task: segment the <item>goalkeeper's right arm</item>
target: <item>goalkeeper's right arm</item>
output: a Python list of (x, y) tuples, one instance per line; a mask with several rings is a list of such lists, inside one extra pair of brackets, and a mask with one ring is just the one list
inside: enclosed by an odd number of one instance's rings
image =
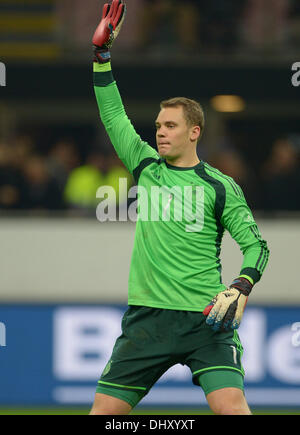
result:
[[(109, 49), (117, 35), (123, 22), (125, 15), (125, 5), (119, 0), (113, 0), (112, 5), (104, 4), (102, 19), (93, 37), (94, 51), (94, 88), (101, 119), (113, 145), (119, 157), (131, 173), (137, 168), (141, 161), (147, 158), (159, 158), (158, 153), (151, 147), (147, 143), (142, 141), (140, 137), (136, 132), (126, 114), (121, 97), (112, 73)], [(106, 29), (109, 28), (109, 33)]]
[(126, 5), (120, 0), (113, 0), (111, 5), (107, 3), (103, 7), (102, 18), (94, 34), (92, 41), (93, 42), (95, 58), (94, 61), (101, 64), (106, 63), (110, 61), (110, 53), (109, 51), (114, 41), (118, 35), (124, 21), (126, 13)]

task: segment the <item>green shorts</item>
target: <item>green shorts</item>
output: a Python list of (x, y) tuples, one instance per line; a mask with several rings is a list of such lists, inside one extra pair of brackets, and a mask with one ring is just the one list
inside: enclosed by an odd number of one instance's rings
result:
[(193, 383), (202, 387), (206, 395), (220, 388), (233, 387), (243, 389), (244, 371), (241, 364), (241, 358), (243, 350), (237, 331), (221, 332), (216, 332), (205, 323), (206, 317), (199, 312), (169, 310), (140, 306), (130, 306), (124, 315), (122, 321), (122, 334), (116, 341), (112, 354), (100, 378), (96, 392), (110, 395), (124, 400), (133, 407), (146, 395), (157, 381), (169, 368), (178, 363), (189, 367), (192, 374)]

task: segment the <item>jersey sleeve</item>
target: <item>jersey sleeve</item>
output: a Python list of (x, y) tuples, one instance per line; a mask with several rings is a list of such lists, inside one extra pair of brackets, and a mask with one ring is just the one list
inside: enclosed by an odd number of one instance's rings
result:
[(151, 158), (155, 159), (159, 159), (158, 153), (146, 142), (144, 142), (136, 132), (132, 124), (126, 114), (118, 88), (112, 74), (110, 63), (102, 65), (94, 63), (94, 89), (101, 119), (113, 145), (119, 157), (130, 172), (133, 173), (143, 160)]
[(252, 213), (247, 203), (240, 187), (231, 179), (231, 182), (225, 183), (226, 195), (225, 205), (221, 221), (224, 228), (228, 230), (232, 237), (239, 245), (244, 257), (242, 267), (239, 274), (247, 279), (254, 284), (259, 281), (267, 265), (269, 257), (269, 250), (266, 241), (262, 239), (261, 235)]

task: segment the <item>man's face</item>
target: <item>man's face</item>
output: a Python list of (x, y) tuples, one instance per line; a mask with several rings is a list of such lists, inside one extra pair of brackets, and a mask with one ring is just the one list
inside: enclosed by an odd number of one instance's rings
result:
[(194, 129), (199, 129), (199, 127), (189, 127), (185, 119), (182, 106), (176, 107), (167, 107), (162, 109), (158, 115), (155, 123), (156, 127), (156, 139), (159, 155), (164, 158), (171, 161), (195, 151), (195, 147), (197, 139), (197, 134)]

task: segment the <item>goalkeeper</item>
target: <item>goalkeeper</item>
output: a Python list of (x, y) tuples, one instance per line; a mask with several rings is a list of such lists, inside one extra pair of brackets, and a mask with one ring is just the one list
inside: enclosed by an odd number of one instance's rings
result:
[[(125, 4), (119, 0), (113, 0), (111, 4), (104, 4), (102, 19), (93, 37), (94, 51), (94, 87), (101, 118), (119, 157), (135, 178), (138, 188), (148, 193), (153, 207), (157, 214), (155, 219), (138, 218), (130, 269), (128, 307), (122, 321), (122, 334), (116, 341), (112, 354), (99, 380), (91, 415), (128, 414), (147, 393), (159, 378), (172, 366), (179, 363), (190, 368), (194, 385), (202, 386), (211, 410), (217, 414), (251, 414), (244, 395), (244, 371), (241, 363), (242, 347), (237, 331), (249, 295), (254, 284), (259, 281), (268, 261), (269, 251), (265, 242), (262, 238), (240, 188), (232, 179), (198, 158), (196, 148), (204, 127), (204, 115), (201, 107), (196, 101), (180, 97), (162, 102), (160, 111), (155, 121), (158, 152), (140, 138), (126, 115), (117, 86), (112, 74), (109, 50), (120, 29), (125, 16)], [(222, 236), (226, 229), (239, 245), (244, 257), (240, 271), (228, 289), (221, 281), (220, 251)], [(154, 186), (168, 193), (166, 202), (161, 198), (154, 205), (150, 194)], [(190, 211), (178, 220), (178, 192), (184, 192), (184, 205)], [(185, 194), (190, 187), (192, 194)], [(138, 203), (143, 205), (141, 195)]]

